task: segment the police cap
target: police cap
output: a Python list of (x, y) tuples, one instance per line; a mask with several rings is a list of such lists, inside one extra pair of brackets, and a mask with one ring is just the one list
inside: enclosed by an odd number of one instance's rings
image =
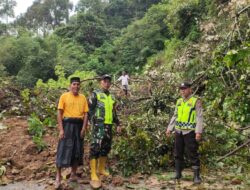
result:
[(100, 79), (101, 80), (109, 79), (111, 82), (112, 78), (110, 75), (106, 74), (105, 74), (101, 76)]
[(187, 82), (182, 82), (179, 86), (180, 89), (184, 89), (191, 88), (192, 84), (191, 83), (186, 81)]

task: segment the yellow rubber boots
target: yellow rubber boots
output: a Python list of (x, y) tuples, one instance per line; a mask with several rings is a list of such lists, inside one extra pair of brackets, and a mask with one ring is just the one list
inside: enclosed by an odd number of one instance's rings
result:
[(99, 181), (99, 179), (96, 173), (97, 160), (95, 159), (91, 159), (90, 161), (91, 175), (91, 180), (94, 181)]
[(101, 157), (99, 158), (98, 159), (98, 173), (104, 176), (109, 176), (110, 175), (109, 172), (106, 171), (105, 168), (107, 160), (107, 157)]
[(92, 188), (96, 189), (101, 187), (101, 182), (98, 177), (96, 173), (97, 160), (95, 159), (91, 159), (90, 161), (91, 177), (90, 186), (91, 184)]

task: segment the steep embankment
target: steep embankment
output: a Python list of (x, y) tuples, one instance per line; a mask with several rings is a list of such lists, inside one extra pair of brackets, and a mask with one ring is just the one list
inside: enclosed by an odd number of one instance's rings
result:
[[(194, 93), (202, 98), (204, 110), (204, 120), (205, 132), (200, 147), (201, 159), (204, 172), (211, 168), (215, 170), (226, 169), (237, 172), (241, 181), (248, 180), (249, 163), (249, 155), (246, 142), (248, 142), (250, 117), (249, 113), (250, 109), (249, 98), (250, 67), (249, 26), (249, 2), (244, 0), (240, 1), (218, 1), (205, 7), (203, 14), (200, 13), (199, 4), (195, 1), (177, 2), (179, 3), (170, 2), (167, 6), (168, 13), (171, 17), (166, 18), (166, 23), (174, 34), (186, 34), (184, 38), (178, 35), (166, 40), (164, 50), (149, 58), (144, 70), (144, 75), (139, 77), (145, 82), (133, 84), (132, 89), (139, 100), (128, 102), (127, 106), (135, 103), (136, 112), (123, 118), (127, 131), (117, 142), (114, 149), (114, 156), (123, 161), (116, 165), (122, 169), (122, 172), (129, 175), (132, 171), (149, 172), (173, 165), (172, 144), (172, 139), (165, 139), (164, 133), (171, 116), (178, 93), (177, 85), (185, 79), (193, 82)], [(183, 23), (185, 19), (195, 22), (187, 34), (180, 29), (189, 27), (191, 22), (187, 22), (187, 27)], [(241, 149), (237, 150), (235, 154), (219, 159), (224, 155), (240, 146), (242, 144), (246, 145)], [(140, 92), (140, 85), (149, 87), (149, 95)], [(192, 27), (197, 27), (194, 31)]]
[[(120, 109), (119, 113), (124, 129), (121, 135), (115, 138), (111, 156), (114, 161), (110, 164), (113, 175), (132, 175), (131, 180), (124, 180), (120, 177), (113, 178), (113, 187), (118, 186), (125, 187), (135, 183), (141, 182), (150, 189), (165, 188), (176, 188), (175, 184), (171, 180), (173, 161), (173, 138), (166, 139), (164, 132), (171, 116), (175, 101), (178, 96), (177, 84), (184, 79), (190, 79), (194, 84), (194, 92), (203, 99), (205, 122), (205, 132), (200, 147), (202, 166), (202, 174), (204, 183), (198, 187), (192, 187), (192, 177), (189, 171), (185, 170), (185, 177), (180, 187), (193, 188), (227, 189), (232, 188), (245, 189), (249, 188), (249, 150), (244, 147), (219, 162), (220, 157), (242, 145), (249, 139), (249, 114), (250, 110), (249, 99), (250, 90), (249, 85), (250, 81), (249, 54), (249, 3), (245, 0), (215, 1), (213, 3), (205, 1), (170, 1), (160, 6), (165, 6), (159, 18), (165, 17), (164, 22), (168, 27), (170, 33), (161, 52), (142, 51), (133, 43), (136, 52), (141, 52), (140, 64), (148, 59), (142, 75), (133, 77), (131, 88), (132, 97), (117, 99)], [(49, 146), (39, 153), (28, 134), (26, 120), (13, 118), (5, 120), (4, 124), (9, 125), (9, 129), (1, 131), (1, 164), (7, 168), (7, 173), (2, 178), (9, 180), (38, 179), (46, 178), (47, 183), (52, 184), (55, 174), (54, 160), (57, 137), (55, 128), (47, 128), (41, 137)], [(43, 121), (54, 122), (56, 96), (60, 95), (60, 80), (38, 85), (36, 89), (23, 91), (24, 107), (17, 98), (19, 93), (9, 100), (6, 89), (0, 89), (0, 106), (4, 109), (23, 112), (33, 110), (39, 117), (39, 126), (49, 124)], [(81, 177), (88, 179), (88, 165), (86, 161), (84, 171), (80, 170)], [(120, 53), (126, 58), (132, 50), (122, 52), (123, 48)], [(124, 42), (133, 42), (128, 32)], [(150, 20), (150, 14), (140, 22), (145, 28), (144, 21)], [(206, 2), (207, 6), (200, 6), (200, 2)], [(162, 32), (157, 24), (154, 29)], [(152, 39), (155, 33), (148, 33)], [(67, 79), (63, 76), (63, 82), (67, 83)], [(159, 174), (151, 175), (157, 170)], [(161, 36), (161, 42), (166, 39)], [(86, 93), (87, 85), (83, 87)], [(7, 102), (14, 101), (12, 105)], [(110, 181), (105, 181), (108, 186)], [(157, 9), (157, 5), (151, 11)], [(133, 29), (142, 25), (136, 25)], [(212, 169), (212, 173), (208, 172)]]

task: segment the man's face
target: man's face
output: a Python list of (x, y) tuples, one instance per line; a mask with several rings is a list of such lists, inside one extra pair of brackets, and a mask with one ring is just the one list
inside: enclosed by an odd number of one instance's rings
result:
[(181, 88), (180, 91), (181, 96), (184, 98), (188, 98), (192, 93), (192, 89), (190, 88)]
[(70, 86), (70, 91), (75, 95), (77, 95), (79, 93), (80, 87), (80, 83), (78, 82), (72, 82)]
[(109, 80), (108, 78), (106, 79), (101, 80), (101, 82), (100, 83), (102, 88), (106, 90), (108, 90), (110, 88), (111, 84), (110, 78)]

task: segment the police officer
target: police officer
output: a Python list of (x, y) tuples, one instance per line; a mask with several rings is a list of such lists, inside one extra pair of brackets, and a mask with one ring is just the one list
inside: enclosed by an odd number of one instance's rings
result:
[(92, 187), (97, 188), (102, 185), (97, 174), (97, 173), (104, 176), (109, 176), (109, 173), (105, 169), (107, 158), (107, 156), (111, 149), (112, 137), (112, 126), (114, 122), (117, 126), (117, 132), (120, 133), (121, 129), (119, 126), (119, 121), (116, 114), (115, 107), (115, 98), (111, 94), (109, 90), (111, 83), (111, 76), (106, 74), (101, 77), (100, 82), (100, 89), (94, 91), (89, 99), (89, 113), (92, 126), (91, 133), (90, 161), (91, 175), (91, 183)]
[(168, 138), (173, 130), (175, 130), (175, 148), (174, 146), (175, 166), (176, 174), (175, 179), (180, 179), (182, 176), (181, 172), (182, 172), (184, 165), (184, 150), (186, 147), (188, 156), (191, 162), (194, 173), (194, 177), (193, 179), (195, 184), (201, 183), (200, 172), (200, 163), (198, 151), (198, 141), (200, 141), (203, 128), (202, 104), (200, 99), (196, 98), (192, 94), (191, 84), (188, 82), (184, 82), (179, 86), (181, 98), (177, 100), (175, 111), (173, 116), (167, 128), (166, 134)]

